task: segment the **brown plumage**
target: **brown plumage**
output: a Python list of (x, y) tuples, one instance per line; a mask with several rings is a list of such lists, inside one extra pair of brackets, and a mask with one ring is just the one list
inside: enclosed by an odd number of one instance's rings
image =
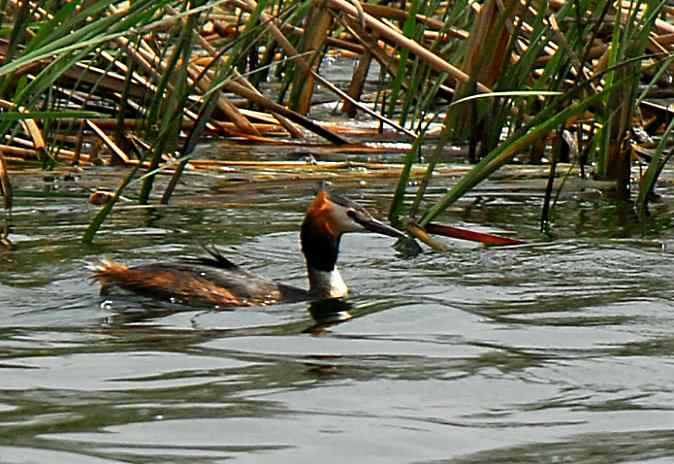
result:
[[(110, 260), (106, 260), (93, 268), (93, 278), (101, 283), (102, 289), (106, 289), (111, 286), (117, 286), (134, 292), (150, 294), (162, 299), (172, 299), (176, 302), (187, 303), (209, 303), (219, 306), (263, 304), (263, 301), (241, 301), (226, 288), (219, 286), (212, 280), (206, 278), (192, 269), (183, 269), (179, 266), (166, 267), (162, 265), (150, 265), (129, 268), (125, 265)], [(271, 300), (280, 296), (279, 291), (272, 291), (269, 295), (265, 295), (265, 300)]]

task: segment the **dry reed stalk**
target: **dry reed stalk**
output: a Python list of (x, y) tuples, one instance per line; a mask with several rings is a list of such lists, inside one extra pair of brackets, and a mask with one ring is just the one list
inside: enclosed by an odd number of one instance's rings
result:
[(234, 93), (247, 99), (261, 107), (280, 114), (290, 119), (310, 131), (325, 138), (333, 143), (340, 144), (345, 144), (349, 142), (341, 137), (332, 133), (328, 130), (323, 128), (313, 121), (277, 103), (272, 101), (265, 97), (234, 81), (230, 81), (223, 84), (223, 89)]
[[(324, 122), (320, 124), (326, 128), (327, 128), (336, 133), (350, 135), (358, 137), (380, 137), (378, 138), (386, 137), (387, 134), (381, 134), (378, 127), (359, 127), (345, 126), (335, 122)], [(388, 133), (388, 136), (395, 140), (398, 140), (397, 135)]]
[[(233, 161), (211, 160), (190, 160), (190, 164), (201, 170), (212, 170), (224, 168), (234, 168), (242, 170), (258, 171), (293, 174), (297, 173), (308, 174), (316, 172), (324, 174), (327, 170), (330, 175), (347, 175), (351, 178), (356, 179), (372, 177), (399, 177), (403, 166), (385, 163), (348, 161), (322, 161), (314, 163), (310, 163), (303, 161)], [(460, 165), (438, 165), (436, 172), (438, 176), (462, 176), (470, 170), (470, 166)], [(513, 168), (512, 173), (524, 175), (544, 175), (542, 168), (528, 171), (518, 167), (517, 171)], [(427, 166), (422, 164), (412, 166), (411, 173), (413, 177), (420, 177), (426, 172)], [(504, 172), (508, 172), (507, 168)]]
[[(664, 46), (657, 42), (653, 36), (649, 36), (647, 48), (652, 52), (660, 55), (665, 56), (669, 54), (669, 50)], [(668, 66), (670, 70), (674, 69), (674, 62)]]
[(449, 43), (452, 37), (448, 36), (445, 32), (433, 31), (423, 31), (422, 38), (423, 36), (423, 42), (436, 42)]
[(674, 44), (674, 33), (667, 33), (669, 34), (664, 34), (653, 36), (653, 40), (659, 44), (664, 47), (669, 46)]
[(670, 34), (674, 33), (674, 25), (671, 24), (659, 18), (655, 20), (655, 24), (654, 25), (657, 30), (664, 34)]
[(12, 209), (13, 201), (13, 193), (7, 168), (4, 156), (2, 151), (0, 149), (0, 193), (3, 197), (3, 201), (4, 209), (8, 211)]
[[(112, 140), (99, 128), (96, 124), (87, 119), (86, 124), (100, 139), (110, 150), (113, 156), (113, 161), (121, 164), (128, 165), (130, 160), (127, 154)], [(77, 155), (78, 160), (80, 155)]]
[(317, 154), (337, 154), (341, 153), (350, 154), (398, 154), (408, 152), (412, 145), (406, 143), (402, 144), (390, 144), (366, 142), (362, 144), (352, 144), (338, 147), (330, 146), (314, 146), (312, 147)]
[[(140, 48), (136, 49), (131, 48), (128, 40), (121, 38), (117, 39), (130, 54), (131, 58), (152, 75), (153, 79), (157, 82), (161, 79), (160, 74), (154, 69), (158, 69), (164, 72), (168, 72), (167, 66), (148, 44), (143, 40), (140, 41)], [(259, 133), (246, 117), (241, 114), (237, 107), (230, 102), (224, 95), (220, 94), (217, 98), (217, 106), (237, 127), (241, 132), (255, 134)], [(211, 81), (206, 76), (202, 76), (200, 71), (195, 68), (194, 64), (187, 64), (187, 71), (191, 79), (189, 84), (194, 84), (204, 93), (210, 90)]]
[[(299, 126), (295, 124), (287, 118), (277, 113), (272, 111), (271, 114), (282, 127), (294, 138), (304, 138), (304, 133)], [(257, 89), (246, 79), (241, 76), (237, 76), (237, 81), (243, 85), (247, 87), (252, 91), (257, 93), (260, 96), (264, 97), (264, 95)], [(246, 114), (246, 112), (242, 111), (242, 114)]]
[[(356, 70), (353, 75), (347, 90), (347, 93), (355, 100), (360, 100), (372, 59), (372, 54), (368, 52), (364, 52), (360, 57)], [(348, 114), (349, 117), (355, 117), (356, 113), (356, 108), (350, 101), (346, 100), (342, 103), (341, 111)]]
[[(412, 138), (416, 138), (416, 134), (411, 132), (379, 114), (367, 107), (354, 100), (347, 94), (319, 74), (313, 72), (294, 47), (283, 34), (280, 29), (276, 19), (272, 17), (263, 11), (261, 14), (262, 19), (266, 22), (271, 34), (288, 56), (293, 57), (297, 57), (295, 61), (302, 70), (308, 73), (312, 73), (313, 77), (326, 87), (339, 96), (349, 101), (363, 111), (381, 121)], [(255, 11), (257, 4), (252, 0), (233, 0), (238, 6), (247, 11)], [(340, 144), (347, 143), (345, 140), (341, 142), (333, 142)], [(302, 125), (301, 121), (295, 120), (293, 121)], [(290, 115), (285, 114), (288, 118), (293, 119)], [(334, 133), (329, 135), (335, 137)]]
[(290, 140), (285, 140), (281, 139), (262, 136), (257, 136), (249, 134), (240, 133), (232, 132), (229, 134), (233, 137), (240, 137), (245, 139), (245, 142), (249, 143), (264, 144), (272, 146), (276, 145), (279, 146), (302, 146), (306, 147), (307, 145), (306, 141)]
[(352, 18), (347, 17), (340, 20), (342, 24), (364, 47), (379, 63), (390, 74), (394, 76), (397, 74), (398, 62), (395, 56), (395, 49), (385, 50), (378, 40), (370, 34), (367, 30), (363, 28), (360, 22)]
[[(261, 18), (267, 25), (273, 37), (289, 57), (295, 58), (294, 62), (300, 69), (304, 73), (308, 75), (311, 72), (311, 68), (304, 58), (300, 55), (298, 51), (281, 31), (282, 26), (278, 22), (278, 20), (264, 11), (260, 13)], [(243, 10), (251, 13), (257, 10), (258, 4), (253, 0), (235, 0), (234, 3)]]
[[(249, 121), (245, 114), (228, 100), (225, 96), (220, 93), (217, 98), (217, 106), (237, 127), (247, 133), (258, 135), (260, 134), (255, 125)], [(205, 93), (210, 89), (211, 82), (203, 75), (200, 79), (201, 72), (196, 73), (195, 63), (190, 63), (187, 69), (191, 78), (195, 80), (200, 90)], [(202, 48), (213, 57), (219, 56), (217, 51), (199, 32), (196, 36), (197, 41)], [(175, 14), (176, 10), (167, 5), (167, 10), (171, 13)], [(290, 128), (290, 134), (296, 134), (297, 131), (293, 132)], [(184, 24), (187, 18), (181, 18)], [(255, 88), (246, 81), (250, 88)], [(280, 120), (280, 124), (285, 125)]]
[(24, 120), (21, 120), (21, 124), (24, 129), (29, 135), (33, 143), (34, 149), (39, 152), (45, 154), (46, 152), (46, 144), (43, 137), (42, 132), (34, 119), (28, 119)]
[[(656, 18), (654, 24), (654, 28), (662, 34), (670, 34), (674, 33), (674, 24), (671, 24), (660, 18)], [(634, 6), (634, 2), (621, 2), (622, 15), (624, 19), (628, 18)], [(567, 0), (550, 0), (548, 4), (551, 9), (557, 11), (566, 6), (568, 2)], [(642, 3), (640, 5), (641, 10), (640, 14), (642, 14), (649, 5)], [(606, 20), (611, 23), (615, 20), (611, 16), (607, 16)]]
[[(360, 15), (357, 8), (344, 0), (327, 0), (330, 7), (352, 17), (357, 20), (362, 19), (368, 27), (372, 28), (374, 32), (397, 45), (408, 50), (417, 56), (438, 72), (446, 72), (457, 81), (461, 83), (469, 82), (470, 76), (449, 63), (434, 53), (411, 39), (397, 32), (381, 21), (366, 13)], [(476, 87), (481, 92), (492, 92), (489, 87), (478, 81)]]
[[(217, 51), (200, 33), (196, 37), (198, 43), (210, 56), (199, 58), (194, 60), (192, 63), (198, 66), (209, 66), (215, 58), (222, 62), (222, 58)], [(272, 112), (272, 115), (276, 121), (290, 133), (292, 137), (303, 138), (304, 134), (301, 130), (288, 119), (277, 113)], [(259, 96), (264, 98), (264, 95), (257, 89), (243, 76), (234, 68), (235, 77), (238, 83), (242, 84), (250, 90), (257, 93)], [(267, 121), (271, 122), (266, 114), (258, 112), (253, 112), (248, 110), (238, 109), (238, 111), (243, 117), (247, 117), (251, 115), (262, 115)], [(253, 125), (256, 134), (260, 134), (258, 126), (249, 121), (249, 124)], [(176, 15), (176, 10), (167, 5), (167, 11)], [(205, 58), (206, 62), (202, 61)], [(183, 18), (183, 21), (187, 20)]]
[(439, 241), (432, 238), (424, 228), (420, 226), (413, 222), (410, 222), (407, 226), (406, 231), (413, 237), (424, 243), (434, 250), (441, 252), (445, 252), (449, 251), (449, 247), (443, 243)]
[[(395, 50), (391, 48), (390, 52), (364, 29), (362, 27), (360, 22), (348, 17), (341, 20), (342, 25), (355, 37), (360, 41), (367, 50), (388, 73), (392, 76), (396, 76), (398, 72), (399, 59), (395, 56)], [(439, 94), (450, 99), (454, 92), (450, 87), (441, 84), (439, 87)], [(403, 87), (409, 87), (407, 82), (403, 82)]]
[[(72, 80), (97, 86), (101, 88), (115, 92), (122, 92), (124, 84), (124, 77), (118, 74), (101, 70), (92, 66), (86, 66), (78, 62), (71, 68), (64, 71), (63, 76)], [(147, 94), (148, 90), (152, 91), (155, 88), (147, 81), (141, 82), (134, 80), (128, 91), (129, 95), (138, 98), (142, 98)]]
[[(125, 63), (121, 62), (117, 59), (110, 53), (102, 49), (100, 56), (115, 67), (123, 75), (119, 75), (119, 78), (125, 77), (129, 72), (129, 67)], [(140, 86), (141, 89), (155, 89), (151, 82), (146, 79), (145, 77), (134, 71), (131, 77), (131, 87), (136, 87)], [(121, 88), (119, 91), (122, 92)]]
[[(209, 132), (213, 134), (229, 134), (230, 132), (220, 126), (217, 126), (212, 120), (205, 123), (204, 130), (205, 134)], [(186, 107), (183, 107), (183, 115), (189, 120), (194, 121), (198, 121), (199, 114)], [(185, 133), (182, 128), (183, 124), (181, 124), (181, 128), (179, 132), (179, 138), (184, 136)]]
[(308, 54), (308, 68), (314, 72), (308, 72), (304, 69), (299, 73), (295, 73), (293, 85), (293, 90), (291, 98), (292, 103), (291, 108), (299, 113), (304, 115), (308, 114), (311, 107), (314, 85), (314, 76), (320, 64), (321, 50), (332, 25), (332, 15), (327, 12), (325, 8), (324, 0), (313, 1), (311, 9), (305, 19), (305, 34), (302, 41), (302, 55)]
[[(67, 145), (74, 146), (78, 143), (79, 125), (85, 121), (81, 119), (79, 122), (74, 124), (71, 128), (66, 130), (74, 130), (74, 136), (64, 132), (58, 132), (53, 133), (50, 137), (50, 144), (55, 142), (61, 145)], [(94, 137), (87, 137), (85, 133), (83, 136), (83, 142)]]
[[(228, 119), (233, 122), (239, 131), (251, 134), (259, 134), (256, 128), (226, 96), (221, 93), (217, 97), (217, 106), (219, 110), (223, 112)], [(210, 90), (211, 85), (211, 81), (207, 76), (203, 75), (192, 65), (188, 65), (187, 70), (192, 81), (201, 91), (205, 93)]]
[[(511, 36), (507, 27), (497, 28), (501, 20), (500, 16), (509, 10), (511, 1), (499, 8), (500, 0), (489, 0), (480, 8), (467, 41), (467, 51), (461, 69), (468, 75), (474, 75), (476, 79), (488, 86), (492, 86), (498, 80), (503, 63), (506, 57), (506, 49)], [(463, 94), (466, 90), (467, 81), (457, 85), (456, 91)], [(494, 48), (489, 50), (489, 56), (485, 56), (485, 45), (495, 43)], [(513, 10), (513, 16), (517, 13)], [(469, 117), (464, 119), (469, 121)]]
[(591, 76), (587, 68), (583, 64), (578, 56), (570, 45), (563, 32), (560, 28), (554, 15), (548, 15), (548, 21), (549, 25), (552, 30), (560, 48), (564, 49), (566, 53), (568, 53), (571, 63), (575, 71), (576, 77), (581, 76), (585, 79), (590, 81), (590, 85), (595, 93), (598, 91), (595, 83), (590, 80)]
[[(33, 149), (18, 147), (10, 145), (0, 144), (0, 151), (6, 154), (11, 154), (18, 158), (25, 160), (31, 159), (38, 160), (43, 156), (43, 153)], [(59, 157), (68, 161), (71, 161), (75, 159), (75, 152), (68, 150), (61, 150), (59, 153)], [(84, 163), (88, 164), (90, 157), (87, 155), (81, 155), (79, 160)]]
[[(302, 175), (310, 175), (314, 172), (323, 172), (344, 169), (367, 169), (377, 172), (389, 174), (393, 177), (399, 174), (399, 169), (384, 164), (352, 162), (322, 162), (315, 164), (299, 161), (295, 162), (291, 161), (275, 162), (263, 161), (259, 162), (251, 161), (229, 161), (193, 159), (186, 163), (190, 169), (211, 172), (224, 169), (243, 169), (252, 171), (258, 175), (268, 176), (272, 179), (279, 179), (275, 176), (297, 178), (298, 171)], [(160, 168), (164, 174), (172, 173), (171, 164), (178, 164), (176, 159), (166, 161)], [(126, 165), (131, 166), (136, 166), (140, 165), (145, 168), (150, 167), (150, 162), (133, 159), (129, 159)], [(359, 171), (351, 173), (356, 178), (373, 174)], [(246, 174), (237, 171), (236, 175)]]
[[(608, 49), (608, 45), (604, 44), (600, 44), (594, 46), (589, 49), (586, 55), (586, 60), (592, 60), (600, 58), (606, 53)], [(536, 60), (536, 65), (544, 66), (554, 55), (554, 51), (546, 48), (545, 51), (547, 55), (539, 56)], [(522, 50), (523, 53), (527, 51), (529, 47), (524, 47)]]
[(5, 141), (15, 146), (19, 146), (27, 148), (33, 148), (33, 142), (31, 139), (27, 139), (17, 136), (5, 135)]
[(80, 159), (84, 138), (84, 129), (86, 124), (84, 120), (82, 120), (79, 125), (75, 147), (73, 165), (79, 165)]
[(595, 76), (601, 74), (605, 70), (608, 65), (609, 56), (610, 52), (610, 47), (607, 46), (603, 54), (597, 59), (592, 68), (592, 75)]
[[(409, 15), (407, 11), (397, 8), (388, 6), (363, 3), (362, 7), (365, 12), (377, 18), (383, 18), (394, 19), (400, 21), (406, 21)], [(416, 14), (416, 21), (424, 25), (429, 28), (437, 31), (442, 30), (442, 33), (449, 37), (464, 40), (469, 37), (469, 32), (453, 27), (444, 30), (445, 24), (441, 21), (424, 15)]]
[(363, 168), (368, 169), (391, 169), (390, 165), (383, 163), (375, 163), (348, 161), (328, 161), (313, 163), (309, 163), (305, 161), (233, 161), (211, 160), (191, 160), (190, 162), (196, 167), (233, 167), (270, 170), (268, 169), (305, 169), (309, 171), (339, 169)]
[[(331, 47), (337, 48), (342, 50), (346, 52), (351, 52), (356, 54), (360, 54), (364, 52), (364, 48), (360, 45), (349, 40), (339, 38), (331, 37), (326, 37), (325, 44)], [(294, 27), (291, 32), (295, 35), (299, 35), (303, 34), (303, 29)]]
[[(256, 129), (261, 133), (280, 134), (285, 133), (280, 130), (278, 125), (274, 123), (255, 123)], [(90, 118), (89, 120), (95, 123), (100, 129), (114, 129), (117, 125), (117, 120), (113, 118)], [(132, 130), (141, 128), (147, 123), (141, 119), (135, 119), (127, 118), (122, 121), (122, 126), (126, 129)], [(223, 121), (213, 120), (212, 123), (220, 132), (220, 128), (229, 132), (233, 131), (236, 127), (233, 123)], [(181, 129), (186, 131), (191, 129), (194, 125), (194, 121), (187, 119), (182, 122)], [(262, 113), (252, 112), (247, 116), (252, 117), (260, 117)]]
[[(36, 151), (45, 154), (46, 152), (46, 146), (42, 132), (34, 119), (22, 119), (20, 123), (25, 132), (28, 134), (32, 141), (32, 145)], [(15, 103), (0, 99), (0, 107), (11, 110), (18, 111), (25, 114), (26, 110), (22, 108), (17, 109)]]
[[(272, 123), (253, 123), (257, 129), (258, 133), (269, 136), (275, 136), (279, 137), (287, 135), (287, 132), (280, 127), (276, 122)], [(220, 132), (233, 133), (236, 131), (236, 127), (232, 122), (215, 120), (211, 119), (210, 123), (219, 128)], [(254, 115), (246, 115), (251, 119), (258, 116), (259, 112), (254, 112)], [(243, 115), (247, 113), (247, 110), (242, 110)]]
[(145, 72), (150, 76), (151, 80), (158, 84), (161, 80), (161, 77), (149, 60), (140, 51), (140, 50), (132, 46), (131, 42), (127, 39), (123, 37), (119, 37), (115, 39), (116, 44), (122, 48), (131, 59)]

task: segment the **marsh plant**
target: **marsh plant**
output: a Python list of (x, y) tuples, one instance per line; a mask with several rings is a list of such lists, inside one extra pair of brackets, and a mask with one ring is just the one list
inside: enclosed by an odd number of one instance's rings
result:
[[(11, 208), (11, 170), (36, 163), (49, 170), (61, 165), (119, 164), (127, 169), (116, 192), (112, 192), (83, 238), (90, 242), (122, 192), (137, 187), (133, 198), (140, 203), (169, 201), (186, 167), (195, 168), (194, 148), (208, 138), (238, 138), (254, 142), (317, 139), (336, 147), (355, 146), (349, 133), (311, 119), (318, 86), (333, 95), (345, 117), (366, 117), (410, 143), (389, 215), (392, 223), (427, 228), (446, 208), (508, 162), (548, 163), (550, 179), (560, 175), (592, 175), (619, 198), (630, 200), (635, 162), (646, 166), (638, 180), (637, 209), (645, 215), (653, 187), (670, 153), (671, 111), (657, 99), (670, 96), (674, 9), (664, 1), (525, 0), (364, 2), (341, 0), (276, 1), (233, 0), (201, 1), (138, 0), (128, 1), (0, 1), (2, 28), (0, 79), (0, 177), (6, 208)], [(423, 201), (446, 144), (466, 146), (465, 161), (475, 165), (435, 203)], [(353, 76), (346, 87), (333, 84), (325, 57), (336, 55), (354, 60)], [(410, 178), (419, 159), (425, 161), (420, 183), (411, 202), (405, 201)], [(155, 199), (156, 174), (168, 173), (172, 178)], [(545, 224), (554, 196), (550, 182), (542, 210)], [(367, 79), (375, 95), (365, 91)]]

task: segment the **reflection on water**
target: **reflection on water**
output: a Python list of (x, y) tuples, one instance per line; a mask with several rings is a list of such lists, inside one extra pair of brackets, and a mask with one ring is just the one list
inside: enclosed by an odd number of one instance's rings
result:
[[(466, 243), (453, 243), (450, 253), (406, 256), (393, 249), (389, 238), (356, 234), (344, 237), (340, 260), (342, 273), (354, 293), (350, 299), (225, 311), (165, 304), (130, 296), (99, 297), (97, 287), (88, 282), (84, 265), (105, 256), (133, 263), (193, 254), (204, 241), (228, 247), (232, 260), (262, 275), (306, 287), (304, 268), (296, 232), (311, 189), (259, 191), (239, 199), (234, 192), (218, 194), (206, 206), (162, 209), (129, 209), (106, 225), (94, 247), (78, 242), (92, 211), (80, 200), (64, 198), (60, 205), (40, 199), (18, 198), (11, 231), (12, 249), (0, 247), (0, 462), (99, 463), (212, 463), (235, 459), (240, 462), (345, 462), (561, 463), (674, 462), (674, 277), (668, 191), (649, 223), (635, 226), (633, 220), (612, 222), (614, 204), (569, 197), (556, 212), (553, 241), (538, 234), (538, 203), (493, 183), (448, 216), (446, 222), (479, 224), (489, 231), (508, 230), (532, 243), (524, 246), (486, 250)], [(349, 193), (384, 215), (391, 186), (372, 185)]]

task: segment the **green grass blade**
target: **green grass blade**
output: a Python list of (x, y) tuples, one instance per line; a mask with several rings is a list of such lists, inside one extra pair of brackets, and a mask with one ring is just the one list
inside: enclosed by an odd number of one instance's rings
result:
[(653, 154), (646, 172), (641, 179), (639, 185), (639, 191), (636, 202), (637, 210), (642, 217), (647, 215), (647, 206), (650, 194), (652, 192), (658, 177), (664, 165), (662, 161), (663, 157), (663, 152), (674, 127), (674, 119), (672, 119), (668, 125)]
[(467, 192), (485, 179), (492, 173), (515, 156), (525, 147), (563, 123), (569, 118), (582, 112), (593, 104), (601, 100), (613, 88), (607, 88), (601, 92), (586, 98), (560, 111), (550, 118), (531, 128), (524, 134), (515, 138), (509, 142), (501, 144), (491, 152), (467, 174), (443, 197), (439, 203), (427, 211), (419, 222), (422, 227), (433, 220), (449, 206)]
[(96, 234), (105, 220), (111, 212), (116, 203), (121, 196), (123, 191), (128, 185), (136, 174), (142, 163), (140, 163), (132, 169), (122, 181), (110, 200), (100, 208), (98, 212), (87, 228), (82, 238), (82, 242), (86, 244), (91, 244)]
[(93, 111), (79, 110), (55, 110), (51, 111), (39, 111), (17, 112), (14, 111), (0, 112), (0, 121), (14, 121), (30, 119), (43, 120), (54, 120), (77, 119), (93, 119), (106, 117), (106, 115)]

